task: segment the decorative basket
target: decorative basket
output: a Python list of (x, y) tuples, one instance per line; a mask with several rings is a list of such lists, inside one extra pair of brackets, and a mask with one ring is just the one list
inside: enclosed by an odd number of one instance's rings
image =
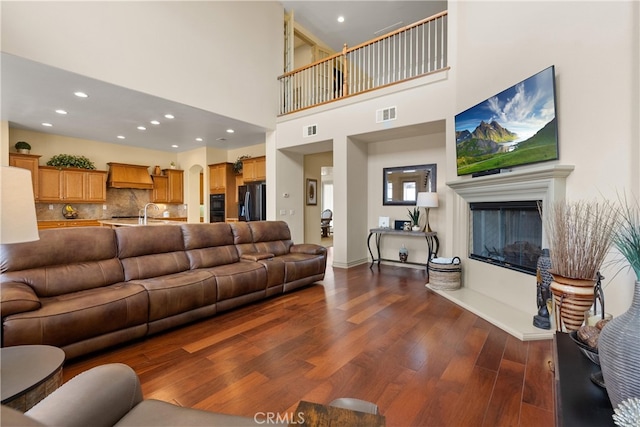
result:
[(440, 258), (435, 258), (429, 261), (428, 265), (429, 275), (429, 284), (433, 289), (442, 290), (452, 290), (459, 289), (461, 285), (461, 267), (460, 258), (456, 256), (456, 257), (450, 259)]

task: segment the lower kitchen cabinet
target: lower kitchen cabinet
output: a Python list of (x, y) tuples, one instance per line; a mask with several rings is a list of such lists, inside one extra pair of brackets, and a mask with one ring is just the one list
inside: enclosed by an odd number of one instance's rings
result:
[(38, 221), (38, 229), (60, 228), (67, 227), (97, 226), (101, 225), (98, 220), (92, 219), (80, 220), (76, 219), (74, 220), (48, 220)]

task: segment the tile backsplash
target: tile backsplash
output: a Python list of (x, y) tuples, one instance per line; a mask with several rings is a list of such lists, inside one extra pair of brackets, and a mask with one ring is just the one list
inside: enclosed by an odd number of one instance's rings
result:
[[(130, 189), (117, 189), (109, 188), (107, 192), (106, 202), (98, 204), (78, 203), (69, 203), (78, 213), (77, 219), (109, 219), (115, 216), (138, 216), (140, 209), (144, 208), (145, 204), (151, 202), (152, 190)], [(62, 213), (63, 208), (68, 203), (36, 203), (36, 214), (38, 220), (58, 220), (65, 219)], [(166, 209), (169, 213), (170, 217), (186, 217), (187, 213), (183, 204), (157, 204), (160, 209), (148, 208), (147, 212), (150, 217), (161, 217)], [(54, 209), (48, 209), (51, 205)], [(102, 208), (106, 205), (106, 210)]]

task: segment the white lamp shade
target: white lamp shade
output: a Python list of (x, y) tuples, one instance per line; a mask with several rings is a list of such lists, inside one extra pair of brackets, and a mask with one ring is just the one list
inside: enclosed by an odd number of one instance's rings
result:
[(0, 243), (5, 244), (18, 243), (39, 240), (31, 172), (25, 169), (7, 166), (0, 166)]
[(438, 207), (438, 197), (436, 192), (419, 192), (417, 195), (416, 207), (423, 207), (427, 208)]

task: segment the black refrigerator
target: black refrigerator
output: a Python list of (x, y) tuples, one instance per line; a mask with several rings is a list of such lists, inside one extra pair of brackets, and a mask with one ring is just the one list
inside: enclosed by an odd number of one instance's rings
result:
[(250, 183), (238, 187), (239, 194), (238, 197), (239, 202), (238, 211), (238, 217), (239, 221), (255, 221), (266, 220), (266, 183)]

